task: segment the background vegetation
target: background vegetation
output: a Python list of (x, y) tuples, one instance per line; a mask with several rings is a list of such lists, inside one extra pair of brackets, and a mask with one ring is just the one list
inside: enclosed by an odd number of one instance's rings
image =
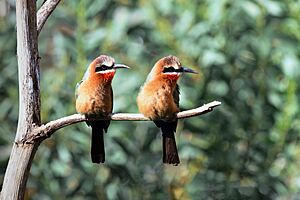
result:
[[(34, 160), (27, 188), (27, 199), (208, 199), (298, 199), (300, 188), (300, 154), (299, 135), (300, 127), (299, 88), (298, 83), (300, 76), (299, 64), (300, 48), (300, 3), (295, 0), (201, 0), (186, 1), (180, 0), (105, 0), (99, 1), (83, 0), (62, 1), (45, 26), (39, 38), (42, 102), (42, 118), (44, 122), (74, 113), (74, 87), (81, 78), (89, 62), (98, 55), (104, 53), (113, 56), (117, 61), (131, 66), (132, 70), (119, 70), (113, 82), (115, 99), (114, 112), (138, 112), (135, 100), (138, 91), (155, 61), (162, 56), (173, 54), (179, 57), (184, 65), (189, 66), (200, 72), (200, 75), (184, 75), (181, 79), (181, 109), (194, 108), (212, 100), (220, 100), (223, 104), (211, 114), (179, 121), (177, 139), (181, 163), (179, 167), (163, 166), (161, 158), (161, 143), (159, 130), (151, 122), (112, 122), (108, 133), (105, 138), (107, 155), (106, 165), (95, 165), (90, 162), (90, 129), (83, 123), (64, 128), (42, 143)], [(18, 97), (16, 51), (15, 9), (13, 0), (0, 0), (0, 168), (0, 186), (2, 182), (17, 124), (18, 112)]]

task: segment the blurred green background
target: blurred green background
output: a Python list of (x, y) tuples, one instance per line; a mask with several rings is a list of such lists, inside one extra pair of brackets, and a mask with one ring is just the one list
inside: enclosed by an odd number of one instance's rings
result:
[[(95, 165), (90, 162), (90, 138), (91, 130), (83, 123), (63, 128), (41, 144), (33, 163), (27, 186), (26, 199), (42, 200), (59, 199), (299, 199), (300, 185), (300, 154), (299, 135), (300, 127), (299, 88), (298, 83), (300, 76), (299, 62), (300, 50), (300, 2), (295, 0), (195, 0), (191, 1), (177, 0), (96, 0), (62, 1), (47, 22), (39, 37), (39, 45), (41, 73), (42, 121), (45, 122), (75, 113), (74, 89), (76, 84), (81, 78), (89, 62), (102, 53), (112, 55), (117, 62), (129, 65), (132, 70), (119, 70), (113, 82), (114, 94), (114, 112), (138, 112), (135, 99), (139, 89), (156, 60), (163, 56), (173, 54), (180, 58), (182, 63), (200, 72), (200, 75), (185, 75), (180, 79), (181, 91), (181, 110), (191, 109), (213, 100), (221, 101), (222, 105), (209, 114), (179, 121), (177, 132), (177, 143), (181, 160), (180, 167), (163, 166), (161, 156), (161, 134), (152, 122), (121, 122), (113, 121), (105, 138), (107, 158), (105, 165)], [(16, 55), (15, 0), (0, 0), (0, 164), (0, 185), (1, 185), (16, 130), (18, 115), (18, 83)], [(39, 7), (44, 1), (38, 0)]]

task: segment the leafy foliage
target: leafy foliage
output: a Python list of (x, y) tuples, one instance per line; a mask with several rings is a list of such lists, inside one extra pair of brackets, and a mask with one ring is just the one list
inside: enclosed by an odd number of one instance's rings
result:
[[(130, 71), (118, 71), (113, 83), (115, 112), (138, 112), (135, 100), (139, 88), (156, 60), (169, 54), (173, 54), (180, 58), (183, 64), (201, 72), (200, 75), (183, 76), (180, 81), (181, 89), (181, 106), (183, 110), (195, 107), (211, 100), (221, 100), (223, 105), (210, 114), (179, 121), (177, 140), (181, 162), (179, 167), (163, 166), (161, 158), (161, 137), (158, 129), (151, 122), (112, 122), (108, 133), (105, 137), (107, 160), (106, 165), (94, 165), (89, 160), (90, 140), (90, 129), (83, 123), (62, 129), (41, 145), (34, 160), (27, 188), (27, 199), (223, 199), (258, 199), (295, 198), (299, 191), (299, 132), (300, 128), (299, 113), (299, 75), (300, 9), (299, 2), (290, 0), (278, 1), (218, 0), (188, 1), (174, 0), (154, 1), (134, 0), (97, 1), (87, 0), (61, 1), (45, 26), (39, 38), (42, 102), (42, 118), (44, 122), (74, 113), (74, 87), (81, 78), (88, 64), (93, 58), (102, 53), (111, 55), (120, 63), (125, 63), (131, 67)], [(0, 52), (0, 94), (1, 98), (0, 107), (0, 180), (2, 181), (18, 118), (18, 107), (15, 21), (13, 1), (8, 0), (0, 2), (0, 36), (1, 43)]]

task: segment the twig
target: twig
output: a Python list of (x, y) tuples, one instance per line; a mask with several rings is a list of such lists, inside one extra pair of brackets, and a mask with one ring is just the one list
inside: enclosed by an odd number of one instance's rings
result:
[[(34, 140), (43, 139), (50, 137), (57, 130), (66, 126), (87, 120), (85, 116), (80, 114), (74, 114), (69, 116), (68, 116), (55, 120), (49, 122), (41, 126), (36, 127), (32, 134), (31, 134), (30, 138), (25, 138), (20, 142), (23, 143), (32, 143)], [(204, 114), (213, 110), (213, 108), (218, 106), (222, 103), (218, 101), (214, 101), (194, 109), (180, 112), (177, 115), (177, 119), (187, 118), (196, 116)], [(105, 119), (109, 119), (119, 121), (149, 121), (150, 119), (139, 113), (113, 113), (107, 118), (100, 118), (102, 119), (97, 118), (98, 121), (99, 120)], [(91, 120), (96, 120), (96, 119), (88, 119)]]
[(58, 4), (61, 0), (47, 0), (41, 7), (38, 11), (37, 14), (37, 28), (38, 36), (41, 31), (44, 25), (48, 18), (54, 10)]

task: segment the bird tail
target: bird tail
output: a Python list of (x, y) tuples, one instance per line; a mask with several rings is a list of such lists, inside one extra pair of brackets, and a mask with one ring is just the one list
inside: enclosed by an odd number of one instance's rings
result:
[(101, 122), (93, 122), (91, 123), (92, 131), (91, 150), (91, 158), (93, 163), (104, 163), (105, 161), (105, 157), (104, 138), (104, 128)]
[(178, 165), (180, 162), (177, 149), (175, 138), (175, 133), (177, 124), (177, 120), (176, 122), (162, 122), (162, 120), (159, 124), (160, 129), (161, 128), (163, 140), (162, 146), (163, 144), (163, 163)]

